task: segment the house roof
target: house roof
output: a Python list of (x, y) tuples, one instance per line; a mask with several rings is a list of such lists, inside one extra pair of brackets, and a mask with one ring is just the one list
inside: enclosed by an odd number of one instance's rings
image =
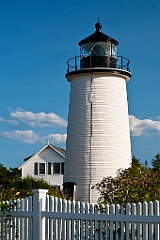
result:
[(52, 148), (52, 149), (62, 156), (65, 157), (65, 149), (57, 147), (58, 146), (53, 145), (48, 142), (48, 144), (46, 145), (36, 153), (32, 155), (30, 155), (30, 156), (25, 158), (24, 161), (27, 161), (28, 160), (35, 155), (41, 153), (42, 152), (48, 147)]
[(61, 148), (58, 147), (49, 143), (47, 144), (51, 146), (55, 149), (60, 153), (65, 156), (65, 149)]

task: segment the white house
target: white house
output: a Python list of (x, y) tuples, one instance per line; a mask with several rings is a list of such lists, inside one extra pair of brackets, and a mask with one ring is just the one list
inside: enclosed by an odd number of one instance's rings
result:
[(42, 178), (49, 183), (54, 187), (57, 189), (62, 189), (64, 171), (65, 155), (65, 150), (56, 146), (53, 145), (48, 142), (48, 144), (46, 145), (35, 154), (25, 159), (24, 158), (24, 163), (18, 168), (21, 170), (21, 174), (22, 178), (29, 176), (31, 176), (37, 178)]

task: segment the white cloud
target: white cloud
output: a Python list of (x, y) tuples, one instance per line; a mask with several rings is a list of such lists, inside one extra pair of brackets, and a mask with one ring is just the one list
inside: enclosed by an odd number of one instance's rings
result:
[(0, 116), (0, 123), (8, 123), (8, 124), (17, 126), (19, 123), (17, 120), (12, 119), (8, 119), (2, 118)]
[(19, 141), (28, 143), (32, 144), (37, 142), (42, 141), (40, 137), (37, 134), (30, 130), (23, 131), (19, 130), (13, 130), (15, 131), (3, 132), (2, 131), (2, 136), (6, 138), (9, 138), (19, 140)]
[(50, 139), (50, 142), (61, 144), (59, 143), (65, 143), (66, 142), (67, 134), (49, 134), (48, 139), (49, 141)]
[(50, 134), (47, 136), (42, 137), (37, 134), (34, 132), (30, 130), (26, 130), (24, 131), (20, 130), (16, 130), (14, 131), (2, 132), (1, 135), (6, 138), (15, 139), (22, 142), (33, 144), (37, 142), (41, 142), (46, 143), (48, 139), (49, 140), (54, 144), (57, 143), (65, 143), (66, 141), (66, 134)]
[[(149, 131), (156, 131), (159, 135), (160, 133), (160, 121), (148, 119), (139, 119), (132, 115), (129, 116), (130, 122), (130, 126), (131, 134), (135, 136), (147, 135), (151, 132)], [(160, 117), (157, 117), (158, 120)]]
[[(44, 132), (46, 127), (50, 127), (53, 128), (58, 127), (62, 128), (67, 126), (67, 121), (66, 121), (62, 118), (54, 113), (43, 113), (45, 112), (34, 113), (30, 111), (25, 111), (22, 109), (18, 108), (15, 110), (10, 110), (10, 115), (8, 119), (0, 117), (0, 123), (6, 123), (13, 126), (13, 124), (15, 130), (7, 131), (3, 130), (3, 132), (1, 132), (1, 136), (5, 137), (6, 138), (15, 139), (19, 141), (28, 143), (32, 144), (37, 142), (41, 142), (45, 143), (49, 140), (54, 143), (52, 144), (61, 143), (65, 143), (66, 141), (66, 134), (55, 134), (43, 135), (42, 137), (42, 133), (41, 129), (39, 129), (39, 133), (37, 133), (31, 130), (31, 127), (37, 127), (44, 128), (43, 133), (45, 134)], [(16, 126), (17, 129), (15, 129)], [(28, 125), (28, 130), (27, 128)], [(41, 137), (40, 135), (41, 132)]]
[(10, 114), (10, 117), (15, 119), (32, 127), (37, 127), (35, 126), (44, 127), (55, 127), (57, 126), (62, 127), (66, 127), (67, 125), (67, 121), (66, 121), (62, 118), (56, 114), (54, 113), (43, 113), (45, 112), (34, 113), (29, 111), (25, 111), (22, 109), (18, 108), (14, 111), (12, 110)]

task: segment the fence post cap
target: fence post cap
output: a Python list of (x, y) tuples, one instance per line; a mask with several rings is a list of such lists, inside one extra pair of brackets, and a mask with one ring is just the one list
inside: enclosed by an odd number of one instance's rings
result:
[(47, 193), (49, 189), (33, 189), (32, 192), (35, 193)]

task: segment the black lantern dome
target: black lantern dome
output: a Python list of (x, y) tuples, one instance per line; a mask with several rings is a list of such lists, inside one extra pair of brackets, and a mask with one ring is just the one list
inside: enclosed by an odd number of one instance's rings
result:
[(98, 22), (98, 23), (95, 24), (96, 32), (84, 39), (79, 42), (78, 45), (81, 46), (84, 44), (92, 42), (108, 42), (112, 43), (117, 46), (119, 44), (118, 41), (110, 37), (103, 33), (102, 32), (102, 24)]

